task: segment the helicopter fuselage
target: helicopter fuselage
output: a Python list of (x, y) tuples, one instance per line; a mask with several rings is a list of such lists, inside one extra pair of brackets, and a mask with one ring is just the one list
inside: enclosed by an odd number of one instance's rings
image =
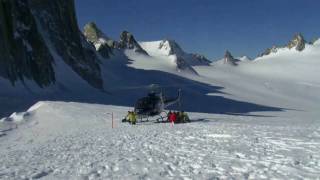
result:
[(142, 118), (151, 116), (155, 116), (160, 114), (164, 111), (165, 107), (172, 105), (180, 101), (181, 94), (179, 89), (179, 93), (177, 98), (170, 99), (166, 99), (163, 95), (162, 92), (158, 93), (149, 93), (148, 96), (143, 98), (139, 99), (135, 105), (135, 107), (134, 111), (138, 116)]

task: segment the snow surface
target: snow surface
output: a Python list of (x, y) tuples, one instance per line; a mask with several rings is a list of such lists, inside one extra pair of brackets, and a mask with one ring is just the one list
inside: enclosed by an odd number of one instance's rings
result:
[[(111, 59), (101, 62), (101, 69), (107, 91), (120, 87), (144, 85), (155, 83), (174, 85), (185, 84), (181, 87), (183, 94), (183, 108), (189, 112), (192, 123), (171, 125), (164, 123), (139, 123), (135, 126), (120, 122), (137, 98), (143, 96), (145, 92), (134, 93), (120, 90), (116, 94), (98, 92), (83, 82), (62, 63), (58, 61), (55, 68), (59, 75), (57, 79), (58, 85), (45, 90), (35, 88), (32, 82), (25, 82), (33, 93), (37, 95), (35, 101), (42, 98), (44, 93), (48, 93), (56, 99), (65, 101), (40, 101), (24, 112), (17, 112), (6, 118), (0, 119), (0, 179), (122, 179), (320, 179), (320, 123), (319, 119), (320, 85), (319, 75), (320, 69), (320, 42), (313, 45), (307, 45), (305, 51), (299, 52), (294, 50), (282, 49), (276, 53), (249, 61), (241, 61), (237, 67), (215, 63), (210, 66), (193, 66), (199, 75), (186, 72), (178, 72), (169, 56), (150, 53), (151, 57), (138, 54), (130, 50), (125, 51), (125, 56), (118, 52)], [(30, 91), (23, 91), (25, 85), (19, 83), (13, 89), (7, 81), (0, 79), (0, 97), (5, 104), (11, 100), (15, 106), (25, 101), (19, 97), (26, 97)], [(113, 111), (115, 128), (111, 128), (111, 115)], [(8, 110), (17, 108), (9, 104)], [(68, 96), (73, 95), (74, 99), (64, 98)], [(83, 103), (66, 102), (71, 100)]]
[[(172, 127), (170, 124), (140, 123), (134, 126), (119, 121), (130, 108), (125, 107), (78, 103), (54, 102), (40, 102), (28, 110), (29, 115), (23, 119), (27, 122), (18, 126), (19, 131), (12, 132), (0, 139), (0, 157), (2, 164), (0, 168), (0, 179), (23, 179), (27, 178), (64, 179), (207, 179), (217, 178), (226, 179), (232, 178), (239, 179), (263, 179), (272, 178), (285, 179), (289, 177), (296, 179), (314, 179), (319, 178), (320, 165), (319, 161), (320, 155), (320, 121), (306, 120), (302, 121), (293, 117), (254, 117), (196, 113), (190, 113), (190, 118), (194, 121), (189, 124), (177, 124)], [(114, 113), (114, 129), (112, 129), (111, 114)]]

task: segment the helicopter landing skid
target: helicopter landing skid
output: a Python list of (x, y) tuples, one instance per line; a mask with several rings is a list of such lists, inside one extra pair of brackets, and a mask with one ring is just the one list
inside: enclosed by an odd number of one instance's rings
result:
[(161, 116), (157, 119), (155, 120), (158, 122), (167, 122), (168, 121), (167, 116), (167, 112), (164, 111), (160, 113), (159, 116)]
[[(149, 116), (141, 117), (139, 118), (139, 122), (147, 122), (151, 121), (162, 122), (166, 122), (167, 120), (167, 113), (164, 111), (162, 112), (158, 115), (154, 116)], [(156, 118), (156, 119), (153, 118), (157, 117)]]

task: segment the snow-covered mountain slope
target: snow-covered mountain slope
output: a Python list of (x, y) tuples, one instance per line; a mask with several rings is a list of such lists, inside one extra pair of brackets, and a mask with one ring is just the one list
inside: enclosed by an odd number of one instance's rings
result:
[[(302, 120), (295, 116), (286, 117), (281, 115), (283, 113), (267, 113), (263, 116), (242, 116), (196, 113), (189, 114), (193, 122), (189, 124), (177, 124), (173, 127), (169, 124), (146, 123), (133, 126), (121, 123), (121, 119), (130, 108), (92, 104), (57, 102), (39, 102), (25, 113), (12, 116), (12, 120), (19, 120), (18, 126), (10, 126), (19, 130), (3, 132), (0, 138), (0, 179), (36, 179), (40, 178), (47, 179), (169, 179), (210, 179), (214, 178), (225, 179), (268, 179), (272, 178), (289, 179), (319, 179), (320, 166), (318, 162), (320, 157), (320, 121), (308, 118)], [(112, 130), (112, 122), (111, 115), (112, 111), (114, 115), (114, 127)]]
[(216, 64), (211, 67), (197, 67), (196, 69), (200, 76), (205, 77), (205, 81), (201, 81), (225, 87), (227, 92), (234, 97), (246, 97), (247, 100), (254, 99), (263, 104), (276, 105), (277, 103), (279, 107), (286, 107), (291, 109), (304, 110), (317, 107), (318, 102), (320, 102), (319, 95), (320, 80), (318, 78), (320, 70), (320, 47), (317, 42), (313, 45), (306, 45), (305, 49), (301, 52), (294, 49), (281, 49), (276, 53), (261, 57), (258, 58), (252, 61), (242, 62), (236, 67), (228, 66), (224, 66)]
[(186, 63), (183, 59), (179, 59), (178, 57), (174, 55), (166, 56), (156, 56), (150, 55), (152, 56), (147, 56), (143, 54), (137, 53), (133, 51), (129, 50), (125, 50), (125, 54), (131, 61), (132, 59), (132, 65), (129, 66), (139, 69), (152, 70), (157, 70), (171, 73), (175, 74), (188, 75), (186, 74), (192, 75), (196, 75), (197, 73), (193, 68), (193, 67)]
[[(204, 56), (197, 54), (193, 54), (184, 52), (182, 49), (175, 41), (171, 40), (160, 40), (162, 41), (141, 42), (139, 43), (143, 49), (145, 49), (148, 53), (153, 59), (157, 59), (159, 60), (159, 64), (170, 64), (170, 66), (175, 68), (176, 70), (181, 71), (197, 74), (197, 73), (192, 66), (198, 66), (203, 65), (208, 66), (211, 62), (204, 57)], [(134, 58), (132, 59), (136, 59), (138, 58)], [(160, 62), (163, 61), (165, 62)]]

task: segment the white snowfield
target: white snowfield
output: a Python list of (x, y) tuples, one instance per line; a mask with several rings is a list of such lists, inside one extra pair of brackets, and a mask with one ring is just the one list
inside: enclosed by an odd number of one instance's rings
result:
[[(283, 179), (291, 178), (296, 179), (319, 179), (320, 165), (320, 134), (319, 121), (306, 120), (284, 117), (261, 117), (217, 115), (212, 114), (190, 113), (190, 117), (195, 122), (187, 124), (175, 124), (172, 128), (171, 124), (140, 123), (135, 126), (119, 122), (129, 108), (89, 104), (58, 102), (39, 102), (32, 108), (24, 118), (25, 123), (18, 124), (19, 130), (9, 134), (0, 141), (1, 148), (0, 155), (1, 159), (0, 174), (0, 179), (24, 179), (28, 178), (61, 179), (212, 179), (216, 178), (225, 179), (233, 178), (238, 179), (266, 179), (270, 178)], [(112, 130), (111, 113), (114, 113), (114, 127)]]
[[(236, 67), (214, 62), (211, 66), (193, 66), (199, 75), (177, 71), (167, 55), (152, 53), (152, 48), (147, 50), (151, 57), (142, 56), (129, 51), (125, 53), (132, 60), (121, 76), (113, 73), (113, 69), (122, 69), (123, 62), (116, 64), (115, 59), (105, 62), (102, 69), (105, 76), (109, 78), (107, 82), (113, 84), (120, 80), (125, 84), (131, 83), (129, 77), (141, 70), (155, 70), (151, 73), (165, 72), (173, 76), (161, 73), (170, 82), (180, 83), (179, 79), (173, 79), (177, 76), (189, 79), (192, 87), (183, 87), (183, 105), (187, 107), (192, 123), (171, 125), (167, 123), (139, 123), (135, 126), (119, 122), (132, 107), (83, 103), (52, 101), (41, 101), (32, 106), (28, 111), (14, 114), (0, 120), (0, 179), (320, 179), (320, 57), (320, 42), (308, 46), (303, 52), (285, 49), (280, 50), (276, 53), (250, 61), (242, 61)], [(204, 85), (223, 87), (217, 91), (208, 92)], [(140, 78), (146, 79), (151, 75), (149, 71), (144, 72), (146, 76)], [(112, 128), (112, 121), (110, 112), (114, 114), (114, 128)], [(79, 89), (85, 91), (79, 83)], [(133, 77), (137, 82), (140, 77)], [(118, 96), (113, 96), (115, 103)], [(72, 76), (68, 81), (73, 82)], [(217, 101), (214, 105), (210, 101)]]

